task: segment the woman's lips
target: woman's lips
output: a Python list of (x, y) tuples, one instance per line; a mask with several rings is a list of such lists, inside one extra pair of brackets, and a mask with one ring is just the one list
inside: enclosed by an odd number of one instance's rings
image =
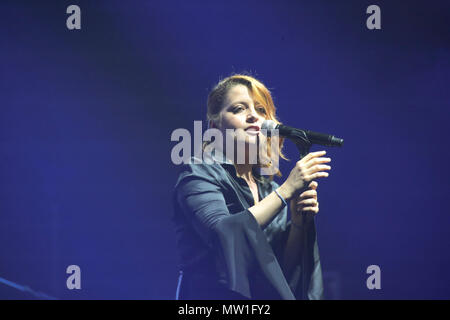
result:
[(260, 131), (260, 128), (256, 126), (251, 126), (244, 130), (249, 134), (254, 135), (258, 135)]

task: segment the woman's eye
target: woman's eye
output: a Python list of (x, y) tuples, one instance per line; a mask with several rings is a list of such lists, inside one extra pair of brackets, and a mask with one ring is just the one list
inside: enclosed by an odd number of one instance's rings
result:
[(266, 114), (266, 110), (262, 107), (257, 109), (259, 110), (258, 111), (261, 113)]
[(233, 113), (237, 113), (243, 110), (243, 107), (239, 106), (235, 107), (232, 109)]

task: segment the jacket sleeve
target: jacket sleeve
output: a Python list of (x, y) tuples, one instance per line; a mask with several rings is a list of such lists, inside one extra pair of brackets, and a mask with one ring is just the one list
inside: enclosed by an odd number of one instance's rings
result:
[(252, 214), (247, 209), (230, 215), (223, 194), (224, 190), (214, 179), (203, 175), (197, 175), (192, 172), (181, 174), (175, 190), (176, 200), (187, 219), (205, 243), (213, 249), (216, 265), (223, 269), (219, 271), (226, 275), (227, 288), (241, 294), (246, 297), (252, 298), (252, 279), (251, 275), (255, 269), (264, 276), (278, 297), (282, 299), (296, 299), (288, 285), (275, 255), (263, 232)]
[[(321, 267), (317, 239), (315, 221), (305, 227), (304, 231), (305, 237), (305, 244), (303, 250), (297, 254), (302, 255), (299, 263), (295, 266), (293, 271), (288, 278), (286, 278), (291, 290), (297, 299), (301, 299), (318, 300), (323, 299), (323, 284)], [(281, 213), (264, 229), (267, 238), (279, 262), (282, 264), (284, 251), (291, 226), (291, 222), (288, 218), (288, 209), (286, 206)], [(274, 188), (278, 187), (276, 183), (272, 182)]]

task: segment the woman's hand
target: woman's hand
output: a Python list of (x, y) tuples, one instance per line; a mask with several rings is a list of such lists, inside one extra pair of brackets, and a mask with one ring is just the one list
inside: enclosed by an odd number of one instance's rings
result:
[(285, 199), (290, 199), (296, 196), (299, 191), (306, 186), (314, 179), (322, 177), (328, 177), (328, 172), (324, 172), (324, 170), (330, 170), (331, 167), (323, 164), (331, 161), (331, 158), (319, 157), (326, 154), (326, 151), (317, 151), (319, 152), (308, 153), (304, 158), (297, 162), (295, 166), (291, 171), (288, 177), (284, 183), (280, 186), (279, 191)]
[(290, 202), (291, 216), (292, 223), (299, 226), (312, 221), (314, 217), (319, 211), (319, 204), (317, 198), (317, 188), (318, 184), (316, 181), (312, 181), (309, 185), (309, 189), (305, 191), (298, 196), (292, 198)]

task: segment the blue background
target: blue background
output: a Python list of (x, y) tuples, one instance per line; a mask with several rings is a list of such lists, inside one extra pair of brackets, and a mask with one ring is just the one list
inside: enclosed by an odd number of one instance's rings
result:
[[(177, 262), (173, 227), (171, 223), (171, 194), (178, 170), (170, 161), (171, 133), (175, 128), (193, 129), (193, 120), (205, 120), (207, 93), (217, 81), (233, 72), (250, 71), (272, 90), (280, 121), (293, 126), (332, 134), (345, 139), (344, 148), (326, 150), (332, 159), (331, 177), (319, 181), (318, 237), (328, 299), (450, 299), (450, 283), (448, 179), (449, 175), (448, 127), (450, 100), (450, 6), (442, 1), (194, 1), (2, 1), (0, 6), (1, 58), (0, 83), (0, 276), (60, 299), (174, 299), (176, 286)], [(66, 29), (66, 8), (72, 3), (81, 7), (82, 30)], [(380, 5), (382, 30), (366, 29), (366, 8), (372, 4)], [(66, 267), (72, 264), (81, 266), (81, 290), (66, 289)], [(373, 263), (381, 268), (381, 290), (366, 289), (366, 268)], [(281, 164), (285, 178), (298, 155), (293, 143), (286, 142), (286, 152), (291, 161)], [(32, 298), (26, 294), (0, 283), (0, 298)]]

